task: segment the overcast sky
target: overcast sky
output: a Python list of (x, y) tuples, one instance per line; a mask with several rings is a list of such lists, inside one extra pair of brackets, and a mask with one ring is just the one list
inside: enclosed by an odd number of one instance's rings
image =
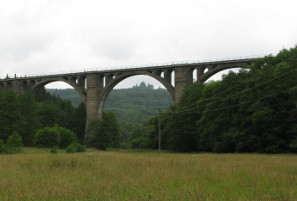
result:
[[(108, 68), (131, 65), (163, 63), (175, 61), (196, 60), (214, 58), (220, 58), (235, 57), (276, 53), (283, 48), (294, 47), (297, 43), (297, 0), (291, 0), (195, 0), (42, 0), (0, 0), (0, 77), (9, 76), (67, 72)], [(130, 79), (122, 83), (122, 87), (139, 83), (142, 78)]]

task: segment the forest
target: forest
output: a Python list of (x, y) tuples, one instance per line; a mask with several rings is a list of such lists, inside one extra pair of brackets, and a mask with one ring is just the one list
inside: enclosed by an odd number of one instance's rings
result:
[(250, 70), (242, 70), (238, 73), (231, 72), (223, 77), (221, 81), (206, 83), (197, 83), (186, 88), (179, 103), (171, 106), (162, 114), (162, 147), (165, 149), (186, 152), (245, 152), (274, 153), (297, 152), (297, 109), (297, 47), (288, 50), (284, 49), (275, 56), (267, 56), (254, 62)]
[[(143, 83), (130, 89), (114, 89), (109, 96), (105, 106), (104, 119), (93, 121), (88, 132), (95, 132), (94, 138), (89, 145), (99, 149), (118, 148), (158, 149), (158, 115), (150, 112), (154, 108), (164, 108), (160, 114), (161, 126), (161, 146), (163, 150), (182, 152), (209, 152), (228, 153), (239, 152), (278, 153), (297, 152), (297, 47), (282, 50), (275, 56), (270, 55), (255, 61), (250, 70), (241, 70), (236, 73), (231, 71), (220, 80), (206, 83), (197, 83), (187, 86), (179, 103), (173, 104), (170, 96), (165, 89), (154, 89), (152, 85)], [(21, 135), (24, 146), (34, 146), (36, 142), (35, 136), (38, 130), (48, 127), (65, 128), (73, 132), (80, 143), (84, 143), (86, 113), (84, 104), (79, 102), (78, 96), (73, 94), (73, 90), (68, 90), (66, 94), (63, 90), (47, 90), (40, 88), (36, 90), (28, 89), (26, 93), (22, 95), (16, 94), (8, 90), (0, 89), (0, 139), (6, 142), (12, 133), (17, 132)], [(62, 100), (68, 97), (71, 100)]]

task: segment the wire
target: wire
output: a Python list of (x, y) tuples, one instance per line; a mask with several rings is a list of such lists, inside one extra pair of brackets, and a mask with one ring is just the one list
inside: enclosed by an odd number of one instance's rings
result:
[[(197, 112), (185, 113), (181, 113), (184, 114), (200, 114), (207, 112), (211, 112), (221, 110), (228, 108), (231, 108), (246, 104), (251, 103), (255, 101), (258, 101), (268, 97), (274, 96), (285, 92), (290, 90), (290, 88), (285, 90), (284, 90), (277, 93), (271, 94), (257, 99), (248, 101), (241, 103), (233, 105), (231, 105), (227, 106), (214, 109), (210, 110), (206, 110), (202, 112)], [(179, 114), (182, 112), (171, 112), (169, 113)]]
[[(237, 95), (243, 94), (254, 89), (267, 84), (275, 80), (279, 79), (288, 75), (291, 73), (296, 71), (297, 69), (294, 69), (281, 75), (256, 86), (252, 87), (238, 93), (234, 94), (230, 96), (207, 104), (206, 106), (212, 105), (212, 104), (224, 101), (232, 97), (239, 96)], [(218, 93), (217, 93), (210, 97), (206, 99), (202, 100), (204, 102), (211, 99), (232, 89), (246, 83), (250, 82), (248, 79), (247, 81), (240, 83), (230, 88), (228, 88)], [(184, 110), (180, 111), (172, 112), (170, 113), (182, 113), (189, 112), (198, 108), (195, 107)], [(179, 109), (187, 108), (192, 106), (197, 105), (197, 102), (195, 103), (178, 108)], [(266, 67), (263, 71), (264, 72), (266, 72), (274, 69), (276, 67), (275, 65), (267, 69)], [(292, 57), (296, 55), (292, 55), (290, 56), (281, 62), (285, 62), (287, 61)], [(233, 107), (231, 106), (226, 106), (229, 107)], [(197, 112), (192, 112), (195, 113)], [(284, 91), (286, 91), (285, 89)], [(282, 93), (281, 91), (280, 93)], [(208, 111), (210, 111), (209, 109)]]
[[(204, 101), (210, 100), (211, 99), (216, 96), (224, 93), (231, 90), (232, 89), (233, 89), (250, 81), (248, 81), (247, 79), (247, 81), (240, 83), (230, 88), (225, 89), (225, 90), (218, 92), (220, 93), (215, 94), (212, 96), (208, 98), (203, 100)], [(195, 103), (185, 106), (179, 108), (179, 109), (181, 108), (185, 108), (196, 105), (198, 103)], [(262, 71), (265, 72), (269, 70), (271, 70), (276, 66), (273, 66), (269, 68), (266, 68)], [(266, 55), (269, 56), (271, 55)], [(243, 69), (242, 67), (241, 69)]]
[[(232, 97), (234, 97), (247, 92), (254, 89), (264, 85), (282, 77), (286, 76), (295, 71), (297, 71), (297, 69), (294, 69), (281, 75), (275, 78), (269, 80), (261, 84), (254, 87), (249, 88), (236, 94), (231, 95), (231, 96), (209, 103), (205, 106), (207, 106), (211, 105), (215, 103), (221, 102), (228, 99)], [(223, 93), (224, 92), (228, 91), (236, 87), (250, 81), (246, 81), (246, 82), (241, 83), (233, 87), (227, 89), (222, 92), (216, 94), (212, 96), (211, 97), (204, 100), (201, 100), (204, 102), (218, 95)], [(179, 111), (177, 112), (186, 112), (191, 111), (197, 108), (194, 108), (196, 107), (185, 110)], [(274, 67), (269, 68), (270, 71), (271, 69), (276, 66), (272, 66)], [(197, 103), (197, 102), (193, 104), (191, 105), (196, 105)], [(290, 57), (285, 60), (286, 62)], [(184, 108), (188, 106), (185, 106), (181, 108)], [(266, 72), (266, 68), (265, 71), (263, 72)], [(188, 108), (190, 106), (189, 104)]]

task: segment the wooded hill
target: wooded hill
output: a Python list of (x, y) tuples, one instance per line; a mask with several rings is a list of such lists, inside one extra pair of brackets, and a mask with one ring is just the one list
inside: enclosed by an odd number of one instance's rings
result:
[[(149, 120), (149, 118), (155, 115), (155, 113), (152, 113), (152, 108), (166, 108), (173, 103), (172, 99), (168, 92), (164, 89), (160, 88), (154, 89), (153, 85), (147, 84), (143, 82), (138, 85), (133, 86), (132, 88), (122, 89), (116, 89), (112, 90), (107, 99), (105, 104), (104, 111), (111, 111), (115, 113), (116, 117), (120, 120), (124, 120), (133, 123), (137, 123), (141, 124)], [(49, 92), (56, 95), (65, 100), (69, 100), (76, 106), (80, 104), (82, 100), (78, 93), (73, 89), (45, 89)]]

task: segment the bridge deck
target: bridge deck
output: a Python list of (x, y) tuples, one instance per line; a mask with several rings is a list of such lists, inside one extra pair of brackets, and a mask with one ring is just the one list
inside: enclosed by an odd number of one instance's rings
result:
[(110, 69), (98, 70), (89, 70), (78, 72), (63, 73), (51, 74), (44, 74), (28, 76), (23, 76), (12, 78), (8, 78), (0, 79), (0, 83), (2, 79), (4, 81), (15, 80), (24, 80), (32, 78), (48, 78), (60, 76), (78, 76), (84, 74), (84, 75), (91, 74), (102, 74), (117, 73), (121, 72), (138, 71), (145, 71), (163, 69), (167, 69), (179, 67), (185, 67), (189, 68), (198, 67), (204, 67), (212, 65), (232, 64), (243, 63), (248, 63), (253, 61), (257, 58), (262, 58), (260, 57), (257, 57), (253, 58), (238, 59), (228, 60), (215, 61), (193, 62), (174, 62), (165, 64), (161, 64), (149, 66), (145, 66), (141, 67), (141, 66), (121, 68)]

